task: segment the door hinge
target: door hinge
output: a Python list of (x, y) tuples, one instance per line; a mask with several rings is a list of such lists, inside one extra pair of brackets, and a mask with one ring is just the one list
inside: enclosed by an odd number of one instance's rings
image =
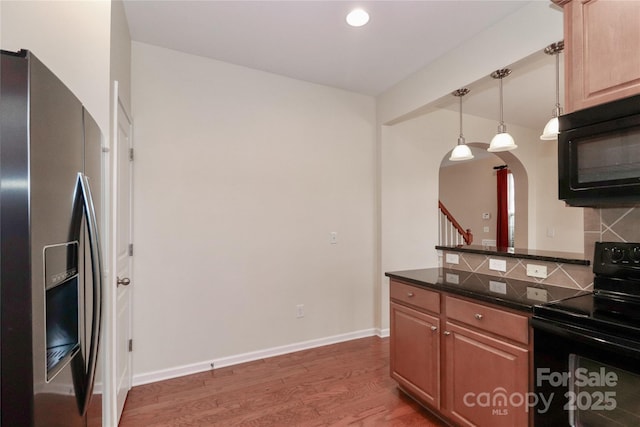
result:
[(128, 246), (128, 254), (129, 256), (133, 256), (133, 245), (131, 242)]
[(132, 352), (133, 348), (133, 341), (134, 340), (130, 339), (128, 341), (128, 351), (131, 352)]
[(129, 150), (129, 160), (132, 161), (134, 160), (134, 150), (135, 149), (131, 148)]

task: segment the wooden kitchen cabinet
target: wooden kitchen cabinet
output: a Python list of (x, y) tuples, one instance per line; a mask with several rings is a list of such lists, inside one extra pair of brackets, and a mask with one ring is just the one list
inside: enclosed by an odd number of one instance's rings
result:
[(553, 0), (564, 7), (565, 64), (565, 109), (567, 113), (640, 93), (640, 6), (640, 1), (598, 0)]
[(433, 291), (391, 279), (390, 285), (391, 375), (403, 390), (445, 419), (462, 426), (527, 426), (531, 422), (526, 405), (527, 394), (531, 389), (531, 337), (528, 316), (489, 304), (475, 302), (443, 292)]
[[(526, 317), (447, 296), (445, 301), (447, 316), (447, 320), (443, 334), (446, 358), (445, 376), (446, 380), (446, 415), (457, 423), (464, 426), (478, 426), (507, 427), (528, 425), (528, 415), (526, 401), (529, 388), (529, 348), (523, 341), (528, 341), (528, 321)], [(501, 335), (497, 325), (503, 325), (504, 338), (495, 335)], [(514, 338), (521, 343), (513, 343)]]
[(440, 332), (439, 327), (440, 297), (439, 293), (411, 286), (400, 282), (391, 281), (390, 296), (392, 301), (390, 305), (391, 348), (390, 353), (391, 375), (405, 390), (422, 401), (437, 409), (440, 405)]
[(440, 405), (440, 346), (439, 319), (431, 315), (417, 311), (399, 304), (391, 303), (390, 311), (391, 319), (391, 376), (408, 392), (437, 409)]

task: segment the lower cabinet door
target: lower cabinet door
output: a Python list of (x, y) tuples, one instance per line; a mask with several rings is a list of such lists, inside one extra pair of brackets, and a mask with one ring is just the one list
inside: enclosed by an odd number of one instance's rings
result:
[(391, 376), (410, 393), (421, 400), (437, 409), (440, 405), (440, 348), (439, 319), (435, 317), (392, 302), (390, 306), (391, 348)]
[(529, 364), (528, 349), (447, 322), (443, 336), (446, 354), (445, 382), (446, 386), (446, 413), (453, 420), (463, 426), (519, 427), (528, 425), (528, 386)]

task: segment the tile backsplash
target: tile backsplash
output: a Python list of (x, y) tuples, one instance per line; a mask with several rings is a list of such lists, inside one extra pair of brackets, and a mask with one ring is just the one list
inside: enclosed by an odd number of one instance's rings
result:
[(594, 242), (601, 241), (626, 242), (640, 242), (640, 205), (615, 208), (584, 208), (584, 233), (585, 257), (593, 262)]
[[(570, 288), (590, 290), (593, 286), (593, 278), (592, 265), (588, 266), (517, 258), (511, 258), (480, 254), (451, 251), (444, 250), (441, 265), (446, 268), (457, 270), (468, 271), (487, 275), (561, 286)], [(584, 255), (592, 264), (595, 241), (631, 242), (640, 242), (640, 204), (633, 206), (610, 208), (584, 208)], [(534, 264), (547, 267), (547, 278), (541, 279), (526, 276), (526, 264)], [(500, 272), (489, 269), (489, 258), (506, 260), (506, 272)], [(445, 262), (447, 253), (459, 254), (459, 264), (450, 264)]]
[[(459, 264), (454, 264), (444, 263), (443, 266), (449, 269), (467, 271), (487, 275), (559, 286), (578, 289), (591, 289), (593, 282), (593, 274), (590, 266), (561, 263), (527, 259), (470, 253), (450, 252), (445, 250), (443, 256), (443, 260), (446, 260), (446, 254), (450, 253), (459, 255)], [(543, 279), (534, 278), (526, 275), (527, 264), (532, 264), (547, 267), (547, 278)], [(500, 272), (489, 269), (489, 258), (494, 259), (506, 260), (506, 272)]]

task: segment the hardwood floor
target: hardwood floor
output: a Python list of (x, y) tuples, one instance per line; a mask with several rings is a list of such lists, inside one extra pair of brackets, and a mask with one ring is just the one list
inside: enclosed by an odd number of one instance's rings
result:
[(370, 337), (256, 361), (133, 388), (129, 394), (119, 427), (238, 426), (397, 426), (442, 427), (442, 423), (397, 389), (396, 383), (389, 377), (389, 338)]

